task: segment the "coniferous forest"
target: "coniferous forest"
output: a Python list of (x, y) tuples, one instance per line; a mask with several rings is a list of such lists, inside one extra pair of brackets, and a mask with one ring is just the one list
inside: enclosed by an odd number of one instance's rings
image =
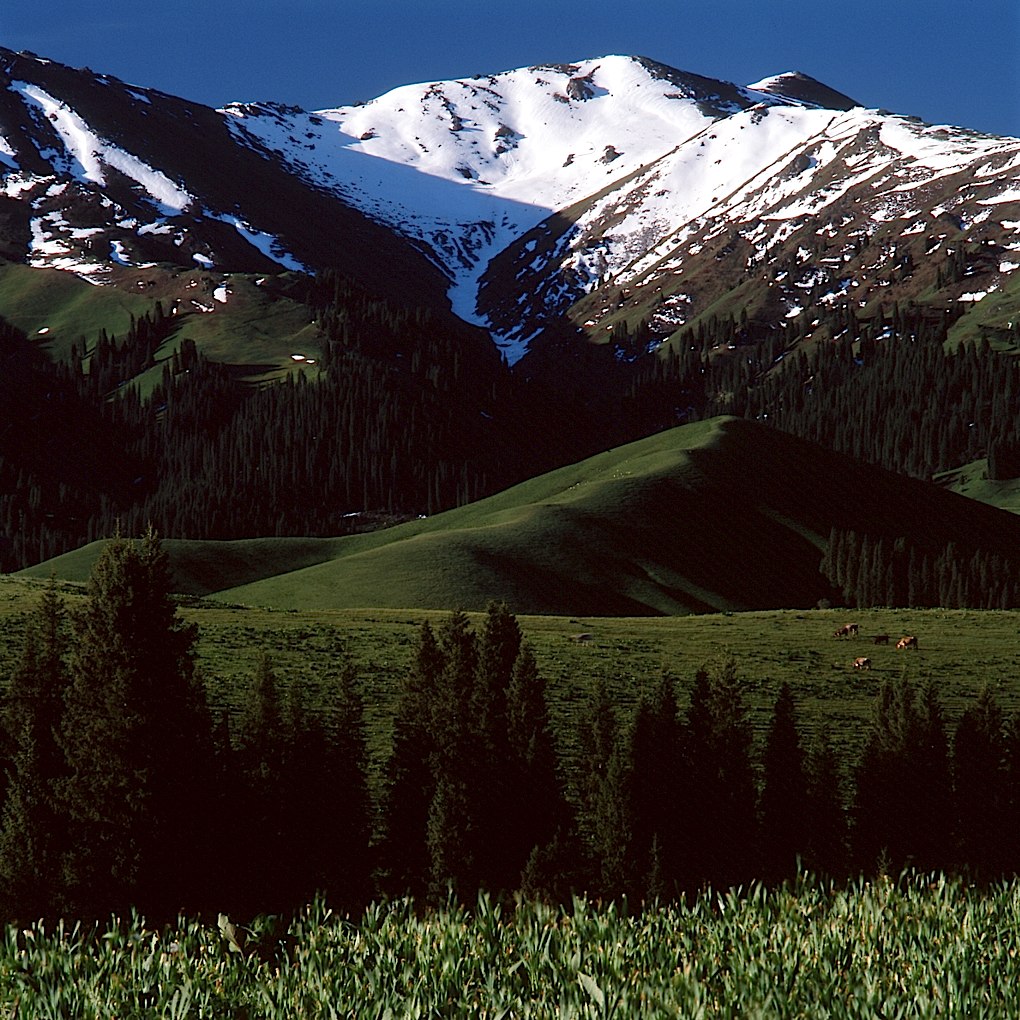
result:
[[(54, 591), (46, 595), (25, 631), (24, 652), (2, 699), (4, 786), (0, 855), (4, 916), (94, 916), (135, 906), (155, 917), (227, 907), (237, 915), (293, 909), (320, 890), (349, 910), (380, 896), (471, 900), (478, 890), (563, 901), (579, 890), (605, 898), (666, 899), (756, 879), (780, 883), (802, 866), (836, 878), (914, 866), (992, 879), (1020, 868), (1020, 808), (1020, 728), (987, 690), (950, 731), (934, 687), (884, 683), (861, 761), (845, 773), (825, 732), (806, 736), (790, 689), (781, 691), (765, 744), (752, 740), (737, 664), (663, 681), (632, 713), (622, 713), (597, 683), (573, 733), (551, 731), (541, 667), (506, 605), (493, 604), (477, 633), (462, 613), (422, 630), (396, 705), (387, 759), (370, 763), (353, 666), (340, 647), (328, 679), (329, 701), (309, 709), (264, 654), (236, 713), (215, 717), (194, 659), (196, 635), (177, 615), (159, 534), (198, 538), (339, 534), (465, 503), (566, 461), (676, 424), (726, 412), (752, 417), (895, 471), (921, 477), (986, 456), (991, 477), (1011, 477), (1020, 443), (1012, 407), (1020, 387), (1017, 363), (975, 343), (946, 349), (951, 315), (897, 306), (868, 320), (834, 306), (815, 342), (718, 318), (683, 334), (663, 356), (613, 364), (612, 384), (593, 394), (582, 383), (611, 351), (587, 350), (555, 392), (508, 366), (484, 337), (428, 312), (383, 302), (334, 272), (310, 282), (306, 301), (325, 338), (320, 371), (254, 387), (183, 339), (157, 369), (155, 356), (176, 327), (158, 303), (120, 338), (104, 334), (55, 363), (13, 327), (0, 325), (0, 569), (15, 569), (101, 536), (148, 533), (141, 543), (113, 540), (95, 567), (83, 608), (67, 611)], [(1020, 603), (1016, 563), (981, 550), (833, 528), (819, 568), (847, 604), (1003, 608)], [(160, 376), (146, 396), (128, 382), (147, 370)]]
[[(864, 320), (847, 307), (827, 306), (811, 341), (748, 321), (713, 318), (679, 334), (662, 352), (627, 363), (613, 357), (614, 348), (582, 346), (552, 386), (527, 373), (526, 361), (512, 371), (484, 335), (427, 310), (403, 307), (372, 295), (334, 271), (310, 281), (304, 298), (324, 337), (322, 364), (313, 378), (299, 372), (260, 386), (239, 382), (234, 368), (205, 358), (190, 339), (173, 340), (175, 324), (158, 303), (123, 336), (80, 341), (66, 361), (54, 362), (10, 325), (0, 324), (0, 568), (15, 570), (115, 532), (139, 534), (151, 523), (163, 536), (194, 539), (294, 535), (335, 536), (461, 505), (566, 463), (675, 425), (723, 413), (750, 417), (892, 471), (922, 478), (987, 456), (989, 478), (1008, 478), (1017, 472), (1020, 426), (1011, 410), (1020, 391), (1020, 365), (983, 342), (946, 348), (952, 314), (916, 306), (887, 308)], [(899, 604), (935, 605), (933, 591), (952, 586), (952, 605), (1015, 605), (1016, 574), (1011, 564), (966, 565), (922, 585), (887, 584)], [(964, 573), (1002, 577), (993, 588), (953, 581)], [(160, 377), (145, 397), (131, 381), (147, 369)], [(172, 354), (156, 365), (155, 354), (169, 336)], [(934, 565), (944, 549), (917, 549)], [(883, 548), (886, 571), (897, 554)]]
[(168, 559), (152, 531), (141, 541), (113, 540), (96, 563), (82, 604), (68, 609), (51, 585), (27, 620), (21, 656), (1, 701), (6, 783), (0, 817), (0, 883), (3, 918), (102, 917), (136, 908), (154, 920), (229, 910), (232, 916), (291, 912), (322, 892), (337, 909), (356, 911), (375, 898), (412, 895), (419, 904), (474, 901), (478, 893), (564, 903), (575, 893), (634, 902), (682, 900), (704, 889), (791, 880), (801, 867), (832, 878), (938, 869), (986, 882), (1020, 872), (1020, 725), (986, 688), (950, 728), (934, 684), (887, 679), (875, 700), (861, 759), (845, 772), (824, 727), (808, 737), (789, 686), (780, 688), (764, 740), (754, 740), (738, 665), (731, 660), (686, 678), (664, 674), (632, 711), (621, 712), (598, 679), (576, 709), (570, 733), (552, 731), (541, 668), (514, 614), (493, 602), (476, 629), (462, 612), (420, 627), (409, 667), (401, 680), (385, 760), (371, 764), (352, 659), (340, 644), (313, 711), (263, 652), (235, 713), (214, 716), (195, 659), (196, 628), (183, 622), (169, 591)]

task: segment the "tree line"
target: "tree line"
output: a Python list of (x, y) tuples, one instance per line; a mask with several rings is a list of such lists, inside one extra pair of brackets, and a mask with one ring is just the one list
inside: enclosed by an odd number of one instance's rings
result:
[(987, 687), (950, 730), (933, 684), (917, 689), (905, 679), (882, 684), (860, 762), (844, 770), (825, 727), (808, 737), (789, 686), (780, 689), (763, 745), (756, 749), (741, 679), (733, 662), (698, 672), (687, 685), (666, 674), (630, 713), (616, 707), (601, 679), (580, 702), (567, 732), (552, 732), (541, 669), (514, 616), (503, 603), (491, 603), (476, 632), (463, 613), (453, 613), (437, 627), (423, 623), (396, 701), (389, 754), (372, 765), (354, 668), (340, 643), (314, 710), (278, 678), (270, 656), (262, 654), (235, 714), (214, 717), (195, 658), (196, 627), (182, 621), (170, 593), (167, 559), (154, 532), (139, 541), (113, 540), (96, 563), (82, 605), (69, 610), (51, 585), (29, 618), (22, 653), (0, 702), (5, 776), (0, 824), (0, 917), (100, 917), (135, 907), (154, 919), (222, 911), (237, 917), (291, 911), (322, 891), (337, 908), (356, 910), (374, 897), (411, 895), (418, 902), (473, 901), (478, 891), (564, 902), (575, 892), (634, 901), (665, 900), (755, 880), (782, 882), (802, 867), (837, 878), (914, 868), (962, 872), (982, 881), (1020, 871), (1020, 721), (1005, 714)]
[[(492, 493), (534, 475), (674, 425), (722, 413), (748, 416), (897, 472), (922, 478), (987, 456), (989, 478), (1006, 478), (1020, 472), (1020, 361), (998, 355), (983, 341), (945, 350), (955, 312), (894, 304), (864, 317), (848, 305), (816, 306), (817, 324), (807, 340), (808, 315), (784, 330), (742, 315), (704, 318), (657, 354), (643, 354), (652, 342), (646, 323), (601, 349), (576, 339), (551, 381), (522, 362), (511, 370), (483, 334), (437, 313), (384, 300), (329, 270), (307, 283), (306, 303), (321, 332), (323, 352), (314, 380), (299, 372), (258, 388), (238, 382), (236, 370), (205, 359), (187, 336), (186, 318), (164, 314), (161, 304), (134, 320), (124, 336), (79, 341), (66, 362), (52, 362), (21, 332), (0, 320), (0, 570), (14, 570), (111, 534), (117, 523), (133, 535), (152, 522), (163, 535), (192, 539), (293, 535), (339, 535), (384, 521), (434, 513)], [(172, 345), (157, 385), (144, 397), (133, 381), (140, 371), (154, 372), (160, 345)], [(633, 356), (613, 358), (622, 343)]]
[(841, 595), (844, 604), (861, 608), (903, 606), (930, 608), (1008, 609), (1020, 605), (1020, 575), (1014, 562), (999, 554), (952, 541), (937, 550), (912, 538), (900, 537), (892, 540), (833, 527), (819, 569)]
[[(299, 372), (260, 387), (239, 382), (236, 368), (209, 361), (196, 348), (178, 317), (165, 315), (161, 306), (134, 320), (126, 334), (75, 344), (67, 362), (52, 361), (20, 332), (3, 322), (0, 342), (0, 570), (14, 570), (112, 533), (117, 525), (136, 535), (152, 522), (163, 534), (195, 539), (295, 535), (341, 535), (372, 522), (433, 513), (479, 498), (555, 465), (550, 445), (524, 441), (541, 429), (566, 441), (571, 430), (549, 428), (550, 409), (532, 405), (493, 345), (480, 332), (424, 310), (403, 307), (375, 298), (334, 273), (310, 282), (307, 301), (320, 326), (324, 352), (314, 380)], [(170, 335), (175, 349), (163, 360), (160, 381), (144, 397), (133, 381), (140, 371), (156, 371), (156, 350)]]

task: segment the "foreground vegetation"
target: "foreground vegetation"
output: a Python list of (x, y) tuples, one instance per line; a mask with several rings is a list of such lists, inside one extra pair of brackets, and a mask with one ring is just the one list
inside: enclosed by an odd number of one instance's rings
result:
[(579, 899), (559, 910), (529, 903), (507, 912), (483, 898), (472, 912), (453, 906), (423, 914), (406, 901), (372, 905), (358, 916), (342, 918), (315, 904), (297, 917), (284, 933), (268, 920), (247, 931), (191, 921), (156, 931), (139, 918), (86, 929), (76, 926), (9, 928), (0, 951), (0, 1004), (6, 1016), (105, 1018), (249, 1016), (265, 1017), (468, 1016), (481, 1018), (822, 1016), (836, 1018), (964, 1016), (1013, 1017), (1020, 1011), (1020, 884), (1014, 881), (984, 892), (944, 878), (909, 875), (897, 883), (884, 879), (839, 889), (810, 877), (784, 889), (704, 894), (688, 905), (650, 906), (636, 913)]
[[(571, 668), (550, 654), (550, 671), (506, 604), (494, 603), (474, 621), (462, 612), (388, 621), (406, 640), (396, 655), (366, 626), (358, 637), (327, 626), (292, 625), (292, 614), (262, 614), (287, 635), (286, 655), (266, 648), (264, 633), (243, 625), (216, 663), (246, 655), (230, 684), (206, 671), (197, 653), (199, 628), (170, 596), (167, 557), (151, 531), (139, 545), (119, 538), (97, 560), (85, 592), (68, 608), (52, 582), (20, 621), (21, 644), (0, 703), (6, 787), (0, 821), (0, 918), (100, 918), (135, 908), (164, 923), (181, 912), (288, 913), (323, 891), (338, 910), (357, 911), (374, 898), (406, 896), (437, 906), (450, 894), (467, 904), (483, 889), (507, 904), (516, 895), (565, 904), (575, 895), (667, 901), (705, 888), (788, 881), (798, 866), (836, 878), (916, 867), (990, 881), (1020, 873), (1020, 715), (1014, 710), (1015, 684), (994, 682), (1014, 673), (1015, 617), (1010, 613), (976, 614), (997, 637), (982, 644), (955, 631), (952, 616), (916, 616), (930, 625), (906, 652), (885, 632), (881, 645), (868, 640), (874, 616), (856, 617), (853, 638), (834, 637), (833, 612), (790, 615), (780, 658), (785, 675), (774, 680), (727, 649), (699, 662), (673, 642), (676, 663), (631, 640), (603, 660), (601, 621), (570, 621)], [(949, 710), (944, 675), (965, 642), (981, 650), (982, 664), (954, 688), (959, 702)], [(745, 649), (772, 643), (735, 616), (712, 621)], [(835, 741), (832, 705), (853, 701)], [(834, 656), (827, 673), (811, 654)], [(195, 853), (194, 847), (222, 847), (223, 853)], [(697, 655), (711, 652), (704, 631)]]

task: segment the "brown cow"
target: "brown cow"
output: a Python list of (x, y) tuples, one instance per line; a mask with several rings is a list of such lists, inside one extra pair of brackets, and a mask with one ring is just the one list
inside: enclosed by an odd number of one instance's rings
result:
[(859, 632), (859, 624), (855, 623), (848, 623), (835, 630), (833, 636), (838, 638), (847, 637), (857, 637)]
[(876, 645), (888, 645), (890, 640), (888, 634), (879, 634), (874, 636), (873, 643)]
[(853, 668), (861, 670), (867, 670), (871, 668), (871, 660), (867, 657), (857, 657), (853, 663)]
[(897, 643), (896, 647), (899, 651), (901, 649), (912, 648), (915, 650), (919, 650), (918, 640), (916, 636), (903, 636)]

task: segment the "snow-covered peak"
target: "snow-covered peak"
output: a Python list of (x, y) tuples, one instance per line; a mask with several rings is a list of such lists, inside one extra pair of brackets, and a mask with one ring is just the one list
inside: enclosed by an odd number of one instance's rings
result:
[(789, 71), (770, 76), (746, 87), (751, 93), (759, 93), (790, 100), (803, 105), (838, 110), (848, 110), (861, 104), (800, 71)]
[[(453, 306), (464, 318), (475, 319), (479, 279), (492, 257), (546, 218), (642, 172), (682, 146), (695, 144), (718, 122), (757, 105), (792, 105), (789, 97), (773, 97), (672, 69), (642, 57), (612, 55), (563, 64), (531, 66), (484, 77), (403, 86), (365, 104), (307, 113), (265, 104), (229, 106), (222, 113), (240, 141), (275, 154), (309, 182), (331, 190), (383, 222), (424, 243), (451, 280)], [(518, 352), (507, 342), (508, 357)]]

